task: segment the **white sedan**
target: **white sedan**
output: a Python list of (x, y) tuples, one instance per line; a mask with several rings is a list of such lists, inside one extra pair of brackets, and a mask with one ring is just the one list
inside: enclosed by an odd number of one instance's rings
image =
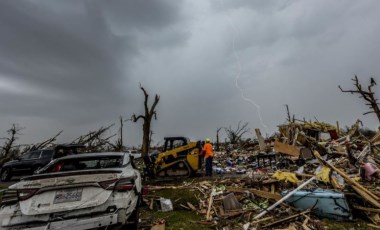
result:
[(0, 229), (27, 229), (31, 230), (54, 229), (90, 229), (107, 226), (107, 230), (115, 227), (129, 229), (138, 229), (138, 207), (141, 200), (142, 185), (140, 172), (134, 166), (128, 153), (91, 153), (66, 156), (55, 160), (39, 171), (37, 175), (24, 178), (19, 182), (9, 187), (8, 191), (4, 194), (0, 210)]

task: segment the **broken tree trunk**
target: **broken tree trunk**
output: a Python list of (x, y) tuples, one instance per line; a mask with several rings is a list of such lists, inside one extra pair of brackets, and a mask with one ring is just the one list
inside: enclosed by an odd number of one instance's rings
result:
[(153, 118), (157, 120), (157, 116), (156, 107), (160, 99), (160, 96), (156, 94), (154, 100), (154, 101), (150, 108), (148, 105), (149, 95), (144, 88), (143, 88), (140, 83), (140, 88), (143, 92), (144, 94), (144, 115), (140, 115), (136, 116), (134, 113), (132, 116), (132, 122), (136, 122), (140, 119), (144, 120), (143, 121), (143, 130), (142, 153), (142, 157), (144, 157), (148, 156), (149, 149), (150, 145), (151, 125), (152, 120)]

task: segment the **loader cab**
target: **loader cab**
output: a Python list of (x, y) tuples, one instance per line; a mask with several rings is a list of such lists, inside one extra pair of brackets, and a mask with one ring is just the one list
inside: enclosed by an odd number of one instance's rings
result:
[(188, 138), (184, 137), (165, 137), (164, 139), (165, 141), (164, 148), (163, 152), (169, 151), (176, 148), (183, 146), (187, 146), (186, 145), (191, 142), (190, 141)]

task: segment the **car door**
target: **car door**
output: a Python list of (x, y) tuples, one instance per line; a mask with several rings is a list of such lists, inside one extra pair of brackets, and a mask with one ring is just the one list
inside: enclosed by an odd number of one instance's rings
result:
[(12, 171), (14, 175), (23, 174), (25, 171), (24, 163), (29, 159), (33, 152), (29, 152), (21, 156), (16, 160), (14, 162), (11, 167), (12, 167)]
[(39, 162), (41, 166), (45, 166), (47, 164), (53, 159), (53, 155), (54, 151), (52, 150), (42, 150), (41, 159), (40, 157), (40, 162)]
[(31, 152), (31, 154), (28, 159), (22, 160), (20, 165), (19, 166), (20, 170), (19, 173), (23, 172), (21, 173), (24, 175), (28, 175), (32, 173), (33, 173), (34, 169), (35, 166), (38, 162), (40, 158), (41, 154), (42, 151), (40, 150), (36, 151)]

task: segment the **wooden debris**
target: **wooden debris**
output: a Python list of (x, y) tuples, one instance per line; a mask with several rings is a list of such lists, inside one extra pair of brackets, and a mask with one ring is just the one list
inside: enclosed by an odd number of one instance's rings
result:
[[(182, 204), (180, 204), (181, 207), (187, 210), (192, 210), (190, 207), (189, 209), (189, 207)], [(195, 210), (193, 210), (193, 211), (197, 211)]]
[(213, 194), (214, 196), (213, 192), (214, 194), (213, 190), (210, 194), (209, 203), (208, 202), (208, 207), (206, 215), (206, 220), (210, 221), (211, 219), (210, 213), (213, 202), (213, 197), (214, 199)]
[(368, 190), (363, 186), (348, 176), (343, 172), (332, 165), (321, 158), (318, 152), (319, 151), (314, 151), (314, 154), (317, 158), (320, 161), (325, 165), (329, 167), (343, 177), (352, 187), (355, 191), (359, 193), (362, 197), (373, 205), (379, 208), (380, 208), (380, 203), (377, 202), (380, 198)]
[(296, 214), (283, 219), (279, 220), (276, 221), (271, 223), (264, 226), (263, 227), (263, 228), (267, 228), (280, 224), (285, 222), (296, 218), (305, 214), (310, 213), (310, 210), (306, 210), (308, 211), (305, 211), (301, 213)]
[(266, 148), (265, 141), (262, 135), (261, 134), (260, 129), (255, 129), (255, 131), (257, 136), (258, 142), (259, 140), (260, 151), (264, 151)]
[(198, 211), (197, 210), (194, 205), (193, 205), (189, 202), (187, 202), (188, 207), (192, 210), (194, 211)]
[(266, 217), (255, 221), (251, 222), (251, 224), (256, 224), (270, 220), (274, 218), (273, 216), (268, 216), (270, 217)]
[(158, 224), (153, 226), (152, 225), (151, 230), (165, 230), (165, 224)]
[(302, 224), (302, 228), (305, 230), (311, 230), (307, 225), (307, 224), (310, 219), (309, 217), (304, 214), (303, 215), (305, 218), (304, 222)]
[(367, 224), (367, 226), (378, 229), (380, 229), (380, 226), (373, 224)]
[(154, 201), (153, 197), (150, 201), (149, 209), (152, 210), (153, 210)]
[(357, 205), (353, 205), (353, 208), (363, 211), (368, 212), (380, 213), (380, 209), (371, 208), (359, 206)]
[(296, 146), (286, 144), (276, 141), (275, 140), (274, 146), (274, 150), (277, 152), (285, 154), (296, 157), (299, 157), (300, 153), (300, 152), (299, 148), (295, 147)]
[(276, 200), (277, 201), (281, 199), (283, 197), (278, 193), (274, 193), (274, 194), (270, 192), (263, 191), (255, 189), (243, 188), (235, 188), (227, 187), (227, 190), (231, 192), (242, 192), (242, 193), (246, 191), (250, 192), (257, 196), (264, 198)]

